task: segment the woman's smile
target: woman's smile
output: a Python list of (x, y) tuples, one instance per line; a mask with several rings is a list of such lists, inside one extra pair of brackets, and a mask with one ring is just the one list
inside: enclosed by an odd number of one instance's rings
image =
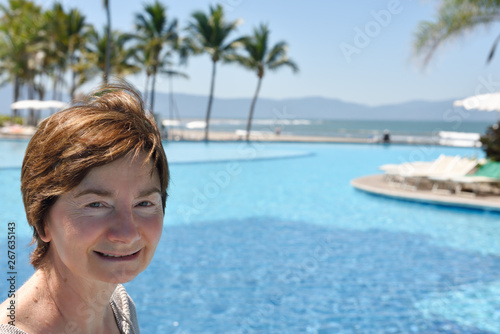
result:
[(94, 251), (96, 254), (104, 260), (109, 261), (130, 261), (135, 260), (139, 258), (139, 254), (142, 250), (138, 250), (138, 251), (130, 253), (123, 253), (119, 254), (109, 253)]

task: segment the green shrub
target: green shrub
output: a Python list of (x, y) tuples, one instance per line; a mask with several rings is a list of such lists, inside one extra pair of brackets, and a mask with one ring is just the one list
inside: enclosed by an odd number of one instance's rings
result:
[(492, 160), (496, 161), (500, 161), (500, 121), (488, 128), (485, 135), (481, 136), (480, 141), (483, 145), (482, 147), (485, 152), (487, 157)]
[[(11, 123), (11, 117), (6, 115), (0, 115), (0, 126), (3, 126), (7, 124), (7, 123)], [(14, 124), (17, 124), (22, 125), (23, 123), (23, 119), (20, 117), (15, 117), (14, 120)]]

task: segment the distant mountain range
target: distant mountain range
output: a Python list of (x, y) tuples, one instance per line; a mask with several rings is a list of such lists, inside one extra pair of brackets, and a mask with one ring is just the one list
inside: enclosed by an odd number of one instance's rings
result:
[[(483, 121), (494, 122), (497, 118), (496, 114), (480, 111), (467, 111), (461, 108), (453, 108), (453, 100), (435, 101), (416, 101), (372, 107), (366, 105), (346, 102), (340, 100), (320, 97), (306, 97), (302, 98), (274, 99), (260, 98), (257, 102), (255, 113), (255, 118), (269, 119), (280, 118), (303, 119), (372, 120), (429, 121), (443, 121), (447, 122), (468, 121)], [(212, 118), (247, 118), (251, 102), (250, 98), (227, 99), (215, 98), (212, 110)], [(183, 94), (175, 94), (175, 100), (181, 118), (204, 118), (209, 97)], [(168, 106), (168, 94), (159, 94), (155, 103), (157, 110), (163, 110), (162, 106)]]
[[(483, 121), (494, 122), (498, 119), (496, 113), (477, 111), (466, 111), (461, 108), (453, 108), (453, 100), (437, 101), (413, 101), (404, 103), (384, 105), (373, 107), (361, 104), (346, 102), (340, 100), (320, 97), (305, 97), (301, 98), (276, 99), (258, 98), (254, 117), (264, 119), (310, 119), (365, 120), (435, 121), (456, 122)], [(207, 96), (174, 93), (174, 98), (177, 112), (172, 114), (176, 117), (201, 119), (205, 117), (208, 100)], [(212, 113), (212, 118), (246, 118), (250, 109), (251, 98), (214, 98)], [(170, 118), (168, 93), (157, 93), (155, 103), (155, 110), (164, 118)], [(10, 114), (10, 104), (12, 100), (12, 89), (8, 85), (0, 89), (0, 114)], [(46, 96), (52, 96), (48, 92)]]

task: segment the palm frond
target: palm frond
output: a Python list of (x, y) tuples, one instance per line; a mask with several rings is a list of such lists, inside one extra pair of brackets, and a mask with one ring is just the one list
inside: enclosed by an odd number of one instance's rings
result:
[(296, 73), (300, 70), (299, 69), (296, 63), (291, 60), (287, 59), (284, 58), (283, 60), (277, 61), (272, 64), (268, 65), (269, 70), (275, 70), (279, 69), (283, 67), (287, 67), (291, 68), (294, 73)]
[(227, 54), (223, 59), (224, 61), (229, 63), (234, 62), (239, 64), (245, 68), (251, 70), (255, 70), (258, 65), (253, 59), (237, 54)]
[(281, 58), (286, 57), (286, 55), (288, 51), (288, 46), (286, 42), (282, 41), (279, 42), (273, 46), (268, 55), (266, 61), (266, 63), (271, 64), (280, 60)]
[(195, 55), (204, 52), (210, 55), (213, 61), (223, 58), (226, 53), (230, 53), (235, 48), (241, 45), (241, 38), (234, 40), (230, 42), (226, 42), (230, 34), (234, 32), (235, 28), (239, 23), (238, 20), (231, 22), (226, 22), (222, 6), (219, 5), (215, 6), (210, 6), (208, 16), (206, 13), (199, 11), (194, 12), (191, 16), (191, 20), (188, 24), (189, 40), (184, 44), (192, 47), (192, 51)]
[(189, 79), (189, 76), (185, 73), (173, 70), (169, 70), (163, 69), (159, 71), (161, 72), (159, 73), (164, 74), (170, 77), (178, 77), (186, 79)]
[[(481, 26), (487, 26), (492, 23), (500, 20), (500, 4), (498, 1), (484, 0), (444, 0), (438, 12), (437, 18), (433, 21), (423, 21), (418, 25), (414, 40), (414, 54), (418, 57), (423, 58), (422, 62), (425, 67), (438, 49), (446, 42), (450, 42)], [(488, 62), (493, 55), (497, 42), (495, 42), (488, 58)]]
[(243, 50), (245, 54), (234, 52), (229, 53), (225, 60), (229, 62), (235, 62), (247, 69), (253, 70), (260, 79), (264, 76), (266, 68), (270, 70), (276, 70), (282, 67), (290, 67), (294, 72), (298, 72), (298, 65), (287, 57), (288, 49), (287, 45), (284, 41), (276, 43), (269, 51), (269, 36), (270, 32), (267, 25), (262, 24), (253, 30), (253, 35), (244, 37), (237, 41), (243, 44)]

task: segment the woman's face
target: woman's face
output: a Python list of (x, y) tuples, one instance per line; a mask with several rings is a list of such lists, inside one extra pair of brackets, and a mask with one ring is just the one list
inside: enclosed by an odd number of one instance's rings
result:
[(145, 154), (141, 153), (136, 159), (126, 156), (106, 165), (93, 168), (77, 187), (59, 197), (49, 211), (45, 226), (46, 236), (42, 239), (50, 244), (46, 260), (64, 277), (69, 278), (74, 276), (86, 279), (112, 283), (123, 283), (132, 280), (149, 265), (161, 236), (163, 221), (163, 212), (159, 177), (156, 170), (152, 173), (152, 161), (144, 165)]

